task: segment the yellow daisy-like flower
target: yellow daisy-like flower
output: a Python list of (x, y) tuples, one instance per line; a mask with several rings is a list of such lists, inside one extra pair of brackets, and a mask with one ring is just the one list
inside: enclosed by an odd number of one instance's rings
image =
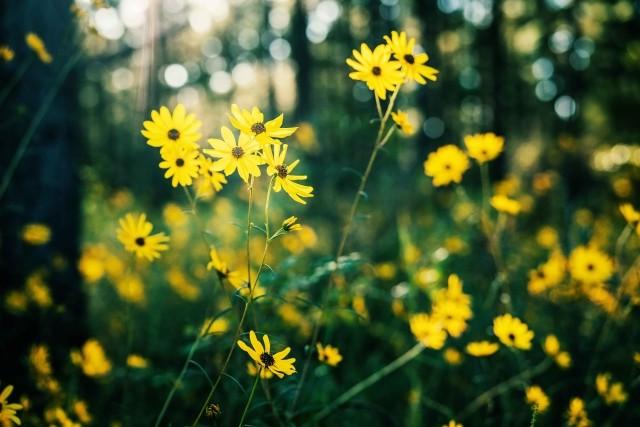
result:
[(596, 380), (596, 389), (598, 393), (605, 401), (607, 405), (619, 404), (623, 403), (627, 400), (628, 396), (621, 382), (611, 382), (611, 374), (607, 372), (597, 375)]
[(557, 365), (562, 369), (567, 369), (571, 367), (572, 361), (571, 355), (567, 352), (566, 351), (562, 351), (554, 359)]
[(413, 135), (415, 132), (414, 126), (410, 123), (408, 113), (399, 110), (396, 112), (391, 112), (391, 116), (398, 129), (400, 129), (403, 134), (407, 136)]
[(294, 366), (295, 358), (284, 359), (291, 350), (289, 346), (283, 350), (275, 354), (271, 354), (271, 347), (268, 335), (263, 335), (263, 341), (264, 345), (260, 343), (256, 336), (255, 332), (251, 329), (249, 336), (252, 348), (250, 347), (242, 340), (237, 340), (237, 345), (251, 357), (263, 370), (267, 369), (280, 378), (282, 378), (286, 375), (291, 375), (297, 372)]
[(509, 314), (505, 314), (494, 319), (493, 326), (493, 332), (505, 346), (512, 347), (523, 350), (529, 350), (531, 347), (531, 342), (534, 336), (534, 332), (530, 330), (526, 324), (519, 319)]
[(411, 331), (418, 341), (420, 341), (425, 347), (437, 350), (441, 349), (444, 345), (447, 337), (447, 334), (441, 322), (437, 320), (425, 313), (419, 313), (411, 316), (409, 320)]
[(255, 377), (259, 372), (260, 374), (260, 378), (266, 380), (270, 379), (275, 375), (270, 370), (266, 369), (260, 369), (261, 367), (255, 363), (253, 362), (247, 362), (247, 373), (250, 375)]
[(54, 60), (46, 48), (46, 47), (43, 41), (39, 36), (34, 33), (29, 33), (25, 36), (25, 40), (28, 47), (35, 52), (39, 59), (44, 63), (50, 63)]
[(553, 357), (557, 355), (560, 351), (560, 343), (558, 339), (555, 335), (548, 335), (545, 339), (543, 345), (544, 352), (548, 355)]
[(264, 122), (264, 115), (257, 107), (253, 107), (251, 111), (242, 109), (234, 103), (231, 108), (231, 112), (229, 119), (232, 125), (242, 133), (254, 139), (259, 142), (261, 146), (269, 144), (280, 144), (282, 139), (291, 135), (298, 129), (297, 127), (285, 128), (282, 127), (284, 117), (283, 113), (270, 121)]
[(525, 392), (526, 398), (526, 402), (532, 406), (536, 408), (537, 412), (544, 413), (548, 408), (550, 404), (550, 400), (543, 390), (538, 385), (533, 385), (526, 388)]
[(8, 62), (12, 61), (15, 55), (15, 52), (8, 46), (4, 45), (0, 45), (0, 58), (6, 62)]
[(614, 274), (614, 264), (612, 259), (606, 254), (595, 247), (591, 246), (577, 246), (571, 253), (569, 259), (569, 270), (573, 279), (580, 282), (588, 284), (599, 284), (608, 280)]
[(21, 425), (21, 421), (16, 415), (17, 411), (24, 409), (21, 404), (13, 403), (8, 403), (8, 399), (11, 394), (13, 390), (13, 385), (9, 385), (4, 388), (0, 394), (0, 424), (5, 425), (10, 425), (10, 421), (18, 425)]
[(226, 176), (222, 173), (215, 170), (214, 167), (214, 162), (210, 159), (201, 155), (199, 158), (199, 171), (201, 179), (197, 188), (197, 192), (198, 196), (212, 194), (210, 193), (222, 191), (223, 186), (227, 181)]
[(134, 253), (139, 258), (145, 258), (150, 261), (156, 258), (160, 258), (160, 252), (168, 249), (168, 245), (169, 237), (162, 233), (151, 235), (153, 225), (147, 221), (145, 214), (135, 214), (129, 213), (119, 220), (120, 227), (117, 231), (117, 238), (123, 245), (126, 251)]
[(430, 153), (427, 159), (424, 163), (424, 170), (426, 175), (433, 178), (433, 185), (437, 187), (453, 183), (460, 183), (464, 174), (470, 167), (469, 159), (464, 152), (454, 145), (446, 145), (439, 148), (434, 152)]
[(569, 407), (567, 411), (567, 425), (570, 427), (590, 427), (592, 422), (588, 419), (588, 415), (586, 411), (586, 406), (583, 399), (575, 397), (570, 402)]
[(493, 160), (503, 151), (504, 143), (504, 138), (491, 132), (489, 133), (469, 135), (464, 137), (464, 141), (469, 157), (475, 159), (480, 164)]
[(317, 343), (316, 346), (318, 354), (318, 360), (330, 366), (334, 367), (338, 365), (342, 361), (343, 357), (340, 353), (338, 348), (330, 345), (322, 345), (321, 343)]
[(22, 240), (27, 244), (36, 246), (45, 244), (49, 242), (51, 238), (51, 231), (49, 227), (45, 224), (37, 223), (32, 223), (24, 226), (22, 230)]
[(475, 357), (485, 357), (490, 356), (497, 352), (499, 348), (499, 344), (486, 341), (475, 341), (467, 344), (465, 349), (468, 354)]
[(164, 177), (168, 179), (171, 178), (171, 183), (174, 188), (179, 185), (184, 186), (192, 185), (193, 179), (198, 177), (199, 173), (199, 152), (188, 145), (182, 144), (174, 144), (166, 146), (161, 150), (161, 154), (163, 161), (159, 162), (159, 167), (166, 170)]
[(628, 223), (632, 225), (640, 221), (640, 212), (635, 210), (632, 204), (628, 203), (624, 203), (619, 206), (619, 209), (624, 218)]
[(430, 57), (425, 53), (414, 54), (415, 38), (408, 38), (405, 32), (398, 33), (397, 31), (392, 31), (391, 37), (385, 35), (384, 39), (391, 50), (394, 56), (401, 64), (401, 69), (407, 78), (423, 85), (427, 83), (427, 79), (432, 81), (436, 81), (438, 72), (435, 68), (425, 65)]
[(521, 205), (518, 201), (503, 195), (496, 195), (491, 198), (490, 203), (497, 211), (509, 214), (510, 215), (517, 215), (521, 210)]
[(194, 114), (187, 114), (184, 105), (178, 104), (172, 112), (165, 106), (162, 106), (159, 111), (153, 110), (151, 113), (151, 121), (145, 121), (143, 125), (145, 129), (141, 130), (142, 135), (147, 138), (147, 144), (153, 147), (160, 147), (162, 152), (165, 148), (176, 144), (180, 144), (194, 149), (198, 148), (197, 141), (201, 138), (201, 134), (198, 132), (202, 124)]
[(42, 376), (50, 376), (52, 373), (52, 369), (49, 358), (49, 351), (46, 345), (34, 345), (31, 349), (29, 355), (29, 360), (30, 364), (37, 375)]
[(212, 148), (202, 150), (207, 154), (220, 160), (215, 161), (213, 167), (214, 171), (224, 171), (225, 175), (230, 176), (237, 168), (239, 176), (247, 183), (250, 176), (260, 176), (261, 172), (258, 166), (263, 163), (257, 152), (260, 148), (260, 144), (243, 133), (240, 134), (237, 143), (235, 137), (230, 129), (226, 127), (221, 127), (221, 133), (222, 139), (208, 139), (207, 141)]
[(265, 146), (263, 152), (265, 160), (267, 164), (267, 173), (269, 176), (276, 175), (273, 188), (277, 193), (282, 189), (295, 201), (302, 204), (307, 204), (303, 199), (313, 197), (313, 187), (301, 184), (296, 181), (307, 180), (307, 175), (293, 175), (291, 174), (295, 168), (299, 163), (298, 159), (288, 165), (285, 162), (288, 147), (287, 143), (280, 146)]
[(72, 356), (81, 367), (85, 375), (92, 377), (102, 377), (108, 374), (112, 368), (111, 362), (106, 355), (100, 342), (94, 339), (89, 339), (82, 347), (81, 351)]
[(302, 225), (297, 222), (298, 218), (294, 216), (289, 217), (283, 221), (281, 227), (284, 232), (297, 231), (302, 230)]
[(391, 61), (391, 52), (386, 45), (377, 45), (373, 51), (363, 42), (360, 51), (354, 49), (352, 53), (355, 59), (349, 58), (345, 61), (349, 66), (355, 70), (348, 75), (351, 79), (365, 82), (370, 90), (374, 91), (376, 96), (382, 100), (386, 99), (386, 92), (395, 90), (404, 80), (404, 73), (400, 70), (401, 64), (397, 61)]
[(215, 248), (211, 246), (210, 251), (210, 260), (207, 266), (207, 271), (215, 270), (220, 278), (222, 280), (227, 279), (230, 284), (236, 288), (241, 287), (244, 283), (242, 276), (239, 271), (233, 271), (228, 267), (227, 263), (220, 258)]

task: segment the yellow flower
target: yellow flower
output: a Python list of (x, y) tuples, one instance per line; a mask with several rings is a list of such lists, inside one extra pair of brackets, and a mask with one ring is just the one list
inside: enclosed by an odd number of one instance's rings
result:
[(472, 313), (469, 306), (453, 300), (446, 299), (433, 305), (433, 318), (439, 320), (446, 331), (449, 335), (455, 338), (459, 337), (466, 329), (467, 325), (466, 321), (472, 317)]
[(127, 356), (127, 360), (126, 362), (129, 367), (137, 369), (143, 369), (148, 367), (149, 363), (147, 359), (142, 356), (138, 354), (130, 354)]
[(591, 246), (579, 246), (572, 251), (569, 260), (569, 270), (574, 280), (588, 284), (598, 284), (607, 281), (613, 274), (614, 270), (614, 266), (613, 262), (609, 256), (595, 247)]
[(250, 376), (254, 376), (255, 377), (260, 371), (260, 378), (264, 380), (266, 380), (271, 379), (274, 375), (272, 371), (268, 369), (261, 369), (261, 367), (255, 363), (253, 362), (247, 362), (247, 372)]
[(178, 103), (172, 114), (166, 106), (162, 106), (159, 111), (153, 110), (151, 113), (151, 121), (144, 121), (143, 125), (145, 129), (141, 130), (141, 134), (147, 139), (147, 144), (153, 147), (161, 147), (161, 153), (169, 147), (178, 144), (182, 145), (194, 150), (198, 148), (197, 141), (202, 137), (198, 131), (202, 124), (194, 114), (187, 114), (184, 105)]
[(567, 423), (569, 427), (587, 427), (591, 426), (591, 422), (588, 418), (584, 401), (581, 399), (576, 397), (571, 400), (567, 412)]
[(45, 224), (37, 223), (32, 223), (24, 226), (22, 230), (22, 238), (24, 242), (30, 245), (43, 245), (49, 242), (51, 237), (51, 231), (49, 227)]
[(263, 114), (257, 107), (253, 107), (251, 111), (242, 109), (234, 103), (231, 107), (231, 113), (229, 116), (230, 123), (243, 134), (258, 142), (262, 146), (269, 144), (280, 144), (280, 139), (290, 136), (298, 129), (297, 127), (285, 128), (282, 127), (284, 117), (283, 114), (265, 123)]
[(628, 396), (624, 389), (622, 382), (611, 382), (611, 374), (607, 372), (607, 373), (598, 374), (596, 378), (596, 389), (598, 393), (605, 401), (607, 405), (619, 404), (623, 403), (627, 400)]
[(49, 289), (43, 278), (41, 273), (36, 272), (29, 275), (26, 280), (25, 289), (27, 294), (32, 301), (42, 308), (48, 308), (54, 303)]
[(218, 334), (223, 334), (228, 331), (229, 327), (229, 321), (224, 317), (219, 317), (214, 320), (211, 318), (205, 319), (200, 332), (201, 335)]
[(424, 170), (426, 175), (433, 178), (433, 185), (437, 187), (450, 184), (451, 182), (460, 183), (464, 173), (468, 170), (470, 166), (468, 158), (464, 152), (454, 145), (446, 145), (439, 148), (434, 152), (430, 153), (427, 159), (424, 163)]
[(85, 342), (80, 353), (72, 354), (72, 359), (76, 361), (81, 367), (85, 375), (92, 377), (102, 377), (108, 374), (112, 368), (110, 360), (108, 359), (100, 342), (94, 339), (90, 339)]
[(400, 62), (402, 71), (407, 78), (423, 85), (427, 83), (425, 78), (432, 81), (436, 81), (438, 72), (435, 68), (425, 65), (430, 57), (425, 53), (414, 54), (415, 38), (408, 38), (405, 32), (398, 33), (397, 31), (392, 31), (391, 37), (385, 35), (384, 38), (396, 59)]
[(275, 354), (271, 354), (271, 347), (268, 335), (263, 335), (263, 339), (264, 347), (258, 340), (254, 331), (250, 330), (249, 336), (252, 347), (249, 347), (244, 341), (238, 340), (236, 344), (244, 351), (260, 366), (262, 370), (267, 369), (280, 378), (282, 378), (286, 375), (291, 375), (297, 372), (294, 366), (295, 358), (284, 359), (291, 350), (289, 346), (283, 350)]
[(352, 53), (355, 59), (347, 58), (346, 63), (355, 70), (348, 75), (351, 79), (365, 82), (370, 90), (374, 91), (376, 96), (382, 100), (386, 99), (386, 92), (396, 90), (396, 87), (402, 83), (404, 79), (404, 73), (400, 70), (401, 64), (396, 61), (391, 61), (391, 52), (386, 45), (377, 45), (373, 51), (363, 42), (360, 51), (354, 49)]
[(549, 226), (542, 226), (538, 231), (536, 238), (537, 243), (541, 246), (545, 248), (550, 249), (556, 246), (559, 240), (557, 231), (553, 227)]
[(490, 356), (497, 352), (499, 348), (499, 344), (486, 341), (475, 341), (467, 344), (466, 348), (466, 352), (471, 355), (475, 357), (485, 357)]
[(640, 364), (640, 352), (634, 352), (633, 356), (633, 360), (636, 364)]
[(525, 392), (526, 396), (526, 402), (532, 406), (540, 413), (544, 413), (548, 408), (550, 404), (550, 401), (548, 397), (540, 387), (536, 385), (532, 385), (534, 386), (527, 387)]
[(8, 399), (11, 394), (13, 390), (13, 385), (9, 385), (4, 388), (0, 394), (0, 423), (4, 425), (10, 425), (10, 421), (18, 425), (21, 425), (21, 420), (16, 416), (16, 412), (23, 409), (23, 407), (21, 404), (13, 403), (8, 403)]
[(554, 335), (548, 335), (545, 339), (543, 346), (544, 351), (547, 355), (551, 356), (555, 356), (559, 353), (560, 349), (560, 343), (556, 336)]
[(212, 246), (210, 249), (210, 260), (207, 266), (207, 271), (215, 270), (220, 278), (222, 280), (226, 279), (236, 288), (241, 287), (244, 283), (241, 275), (238, 271), (234, 271), (230, 270), (226, 262), (223, 261), (219, 256), (215, 248)]
[(457, 350), (453, 348), (449, 347), (443, 352), (443, 357), (446, 362), (451, 365), (454, 366), (458, 365), (462, 363), (462, 354)]
[(118, 295), (122, 300), (135, 304), (144, 304), (146, 297), (144, 285), (140, 277), (135, 274), (127, 274), (122, 277), (115, 280), (114, 283), (115, 288)]
[(200, 197), (207, 196), (213, 193), (216, 193), (222, 190), (224, 184), (228, 183), (226, 177), (223, 173), (214, 170), (214, 162), (208, 158), (202, 156), (199, 158), (200, 162), (199, 174), (201, 178), (198, 182), (197, 191), (197, 196)]
[(632, 225), (640, 221), (640, 212), (636, 211), (632, 204), (628, 203), (624, 203), (619, 206), (619, 209), (624, 218), (628, 223)]
[(414, 126), (410, 123), (408, 113), (399, 110), (396, 112), (391, 112), (391, 116), (398, 129), (400, 129), (403, 134), (407, 136), (413, 135), (415, 132)]
[(418, 341), (420, 341), (425, 347), (437, 350), (441, 349), (444, 345), (447, 337), (447, 334), (441, 322), (437, 320), (425, 313), (419, 313), (411, 316), (409, 320), (411, 331)]
[(213, 171), (224, 171), (225, 175), (229, 176), (237, 169), (240, 176), (245, 182), (248, 182), (249, 175), (256, 176), (260, 176), (261, 172), (258, 166), (263, 163), (257, 152), (260, 148), (260, 144), (243, 133), (240, 134), (237, 143), (235, 137), (230, 129), (222, 126), (221, 131), (222, 140), (213, 138), (206, 140), (213, 149), (204, 149), (203, 151), (211, 156), (220, 159), (214, 162)]
[(294, 216), (291, 216), (283, 220), (281, 227), (284, 232), (297, 231), (301, 230), (302, 229), (302, 225), (297, 222), (298, 218)]
[(120, 227), (117, 231), (117, 238), (123, 245), (126, 251), (134, 253), (139, 258), (145, 258), (149, 261), (153, 261), (156, 258), (160, 258), (160, 252), (168, 249), (168, 245), (169, 237), (162, 233), (151, 235), (153, 225), (147, 221), (145, 214), (135, 214), (129, 213), (119, 220)]
[(83, 250), (77, 266), (78, 270), (81, 274), (84, 280), (89, 283), (95, 283), (103, 277), (105, 272), (105, 268), (103, 260), (105, 253), (104, 248), (98, 245), (92, 245), (84, 248)]
[(159, 164), (160, 169), (167, 169), (164, 176), (166, 178), (172, 178), (172, 186), (176, 187), (179, 185), (184, 186), (188, 186), (192, 184), (194, 178), (198, 177), (199, 173), (199, 168), (198, 151), (189, 146), (182, 143), (167, 145), (161, 151), (162, 160)]
[(188, 221), (188, 217), (182, 207), (175, 203), (167, 203), (163, 209), (163, 218), (166, 223), (169, 227), (178, 227), (186, 225)]
[(44, 43), (41, 38), (34, 33), (28, 33), (25, 38), (26, 43), (29, 48), (35, 52), (40, 60), (44, 63), (51, 63), (53, 60)]
[(455, 420), (451, 420), (446, 424), (441, 427), (463, 427), (463, 425), (459, 423), (458, 424)]
[(556, 250), (551, 255), (548, 260), (537, 268), (529, 272), (528, 290), (532, 295), (537, 295), (560, 284), (564, 279), (566, 267), (566, 259), (560, 250)]
[(318, 360), (330, 366), (335, 367), (341, 362), (343, 358), (339, 351), (339, 349), (330, 345), (322, 345), (321, 343), (317, 343), (316, 346), (318, 354)]
[(503, 150), (504, 142), (504, 138), (492, 133), (480, 134), (468, 135), (464, 137), (464, 142), (469, 156), (481, 164), (495, 159)]
[(79, 421), (85, 424), (90, 424), (93, 418), (90, 413), (87, 405), (85, 401), (80, 400), (76, 400), (73, 404), (73, 410)]
[(4, 60), (5, 62), (9, 62), (13, 60), (15, 53), (9, 46), (4, 45), (0, 45), (0, 58)]
[(189, 301), (195, 301), (200, 295), (200, 288), (193, 284), (183, 272), (182, 272), (179, 267), (175, 267), (170, 268), (166, 275), (167, 281), (172, 289), (182, 298)]
[(492, 207), (494, 207), (497, 211), (505, 213), (512, 215), (516, 215), (520, 213), (521, 209), (521, 205), (518, 201), (503, 195), (496, 195), (491, 198), (490, 202)]
[(519, 319), (509, 314), (505, 314), (494, 319), (493, 326), (493, 332), (505, 346), (512, 347), (523, 350), (529, 350), (531, 347), (531, 341), (534, 336), (534, 332), (530, 330), (526, 324)]
[(303, 199), (313, 197), (313, 187), (301, 184), (296, 181), (307, 180), (307, 175), (293, 175), (291, 174), (300, 161), (298, 159), (287, 165), (285, 161), (288, 147), (287, 143), (280, 146), (273, 146), (273, 152), (271, 146), (265, 146), (263, 152), (265, 160), (267, 164), (267, 174), (271, 176), (275, 175), (275, 180), (273, 188), (277, 193), (282, 189), (295, 201), (302, 204), (307, 204)]
[(562, 351), (555, 357), (555, 361), (558, 366), (563, 369), (566, 369), (570, 367), (572, 363), (572, 359), (570, 354), (566, 351)]
[(30, 364), (37, 375), (42, 376), (50, 376), (52, 373), (52, 368), (49, 359), (49, 353), (48, 348), (44, 345), (34, 345), (31, 349), (29, 355), (29, 360)]
[(19, 291), (9, 291), (6, 295), (5, 300), (5, 304), (8, 310), (15, 313), (24, 312), (27, 308), (28, 304), (28, 300), (27, 296), (25, 292)]

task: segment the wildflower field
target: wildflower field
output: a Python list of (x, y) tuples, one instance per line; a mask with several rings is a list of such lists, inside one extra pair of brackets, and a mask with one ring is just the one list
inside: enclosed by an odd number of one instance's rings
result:
[(0, 315), (0, 426), (424, 426), (428, 427), (521, 426), (640, 426), (640, 1), (630, 0), (23, 0), (0, 3)]

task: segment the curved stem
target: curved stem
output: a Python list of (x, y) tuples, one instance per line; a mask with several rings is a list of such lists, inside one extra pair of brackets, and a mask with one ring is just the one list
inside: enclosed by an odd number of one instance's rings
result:
[(260, 380), (260, 375), (262, 371), (262, 366), (256, 375), (250, 394), (249, 398), (246, 404), (239, 423), (237, 426), (242, 427), (247, 413), (254, 396), (257, 385)]

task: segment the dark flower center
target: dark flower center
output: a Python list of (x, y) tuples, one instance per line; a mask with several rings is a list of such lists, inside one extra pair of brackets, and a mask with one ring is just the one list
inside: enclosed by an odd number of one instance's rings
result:
[(509, 340), (513, 342), (514, 342), (516, 337), (515, 336), (513, 333), (509, 333), (508, 336)]
[(266, 132), (266, 128), (264, 124), (260, 122), (258, 123), (254, 123), (251, 127), (251, 131), (256, 135)]
[(279, 177), (283, 179), (287, 177), (288, 173), (288, 172), (287, 168), (283, 165), (279, 165), (275, 167), (275, 168)]
[(404, 60), (409, 64), (414, 64), (415, 62), (414, 56), (411, 54), (407, 54), (404, 56)]
[(262, 363), (263, 363), (265, 367), (269, 367), (275, 364), (275, 360), (271, 354), (265, 352), (260, 355), (260, 359)]
[(244, 155), (244, 151), (242, 147), (238, 146), (236, 146), (232, 148), (231, 152), (232, 156), (238, 159)]
[(374, 66), (371, 71), (376, 76), (380, 76), (381, 74), (381, 68), (378, 66)]
[(145, 238), (143, 237), (137, 237), (135, 240), (136, 245), (140, 246), (141, 247), (145, 245)]
[(449, 170), (451, 169), (451, 165), (450, 164), (446, 164), (443, 166), (445, 170)]
[(592, 271), (596, 268), (595, 267), (593, 264), (589, 263), (586, 268), (588, 269), (586, 270)]
[(182, 158), (177, 158), (175, 162), (176, 166), (180, 167), (184, 166), (185, 162)]
[(180, 136), (180, 132), (177, 129), (173, 128), (169, 130), (167, 135), (169, 139), (174, 140), (178, 140)]

